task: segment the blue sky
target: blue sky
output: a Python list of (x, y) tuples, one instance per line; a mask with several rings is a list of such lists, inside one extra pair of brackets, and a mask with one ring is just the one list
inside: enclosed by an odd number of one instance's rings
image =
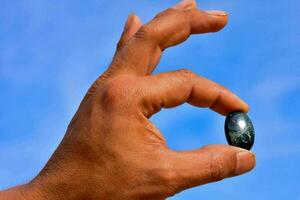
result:
[[(96, 77), (102, 73), (111, 60), (116, 43), (122, 30), (124, 21), (129, 13), (134, 12), (145, 22), (152, 18), (156, 13), (174, 4), (177, 1), (139, 0), (126, 1), (92, 0), (87, 1), (79, 0), (1, 0), (0, 14), (0, 182), (1, 189), (25, 182), (34, 177), (46, 162), (60, 141), (70, 120), (86, 90)], [(277, 0), (241, 0), (237, 1), (219, 0), (203, 0), (197, 2), (202, 9), (220, 9), (230, 12), (230, 20), (228, 25), (221, 33), (193, 36), (185, 43), (166, 51), (155, 73), (184, 68), (188, 68), (231, 89), (249, 103), (251, 107), (250, 115), (256, 128), (256, 140), (253, 150), (257, 156), (257, 166), (255, 170), (246, 175), (191, 189), (169, 199), (174, 200), (201, 199), (241, 199), (245, 200), (262, 199), (280, 200), (285, 199), (300, 200), (299, 182), (300, 150), (300, 33), (299, 19), (300, 15), (300, 0), (281, 1)], [(224, 117), (205, 109), (201, 109), (186, 105), (173, 109), (163, 111), (151, 119), (161, 129), (173, 149), (191, 149), (214, 143), (226, 143), (223, 129)]]

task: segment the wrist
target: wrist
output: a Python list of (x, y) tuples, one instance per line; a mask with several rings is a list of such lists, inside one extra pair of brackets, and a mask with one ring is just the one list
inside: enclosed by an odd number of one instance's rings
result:
[(28, 183), (23, 185), (22, 185), (11, 188), (0, 192), (0, 200), (40, 200), (42, 199), (41, 196), (36, 189), (31, 186), (30, 183)]
[(81, 190), (86, 187), (86, 183), (82, 183), (83, 186), (81, 188), (71, 182), (73, 181), (67, 182), (63, 178), (59, 179), (60, 178), (54, 178), (56, 179), (50, 178), (48, 181), (44, 178), (37, 177), (37, 178), (30, 182), (25, 184), (8, 189), (0, 192), (0, 200), (57, 200), (75, 200), (80, 199), (87, 194), (87, 191)]
[[(0, 192), (0, 200), (69, 200), (90, 199), (89, 196), (91, 194), (89, 180), (88, 176), (82, 173), (78, 172), (72, 172), (73, 170), (64, 169), (60, 170), (52, 170), (48, 171), (48, 169), (43, 171), (36, 177), (31, 181), (25, 184), (14, 187)], [(99, 189), (97, 192), (101, 192)]]

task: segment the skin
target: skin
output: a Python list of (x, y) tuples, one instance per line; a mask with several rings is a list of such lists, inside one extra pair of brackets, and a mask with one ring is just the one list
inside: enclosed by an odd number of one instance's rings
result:
[(152, 21), (143, 26), (137, 15), (130, 15), (127, 21), (112, 62), (108, 68), (92, 85), (83, 99), (75, 115), (69, 125), (65, 136), (60, 144), (46, 165), (36, 177), (28, 183), (0, 192), (0, 200), (52, 200), (56, 199), (65, 200), (95, 199), (116, 200), (162, 200), (186, 189), (242, 174), (251, 170), (255, 165), (255, 157), (253, 153), (242, 149), (226, 145), (210, 145), (190, 151), (176, 151), (169, 149), (163, 135), (149, 120), (152, 115), (158, 112), (163, 108), (170, 108), (178, 106), (186, 102), (198, 107), (206, 107), (223, 115), (238, 110), (246, 113), (249, 109), (247, 104), (230, 91), (219, 85), (186, 69), (154, 75), (151, 74), (157, 65), (164, 50), (169, 47), (182, 43), (192, 34), (215, 32), (221, 30), (227, 23), (228, 15), (221, 11), (200, 11), (193, 0), (185, 0), (157, 15)]

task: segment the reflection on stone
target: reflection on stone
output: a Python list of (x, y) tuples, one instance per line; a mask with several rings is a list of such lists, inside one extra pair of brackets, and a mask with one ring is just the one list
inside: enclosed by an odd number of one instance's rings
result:
[(230, 114), (226, 117), (225, 124), (225, 132), (226, 138), (229, 144), (235, 146), (250, 150), (253, 145), (254, 141), (255, 133), (253, 125), (250, 119), (246, 113), (239, 112), (235, 112)]

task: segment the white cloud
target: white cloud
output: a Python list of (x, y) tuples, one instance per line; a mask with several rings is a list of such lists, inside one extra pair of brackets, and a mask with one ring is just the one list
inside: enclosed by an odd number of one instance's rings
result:
[(261, 101), (264, 101), (269, 102), (268, 106), (272, 106), (272, 105), (277, 103), (278, 100), (288, 93), (293, 91), (300, 90), (300, 76), (295, 76), (275, 77), (271, 75), (267, 75), (265, 79), (259, 83), (253, 88), (252, 93), (254, 96), (254, 98), (256, 98)]

